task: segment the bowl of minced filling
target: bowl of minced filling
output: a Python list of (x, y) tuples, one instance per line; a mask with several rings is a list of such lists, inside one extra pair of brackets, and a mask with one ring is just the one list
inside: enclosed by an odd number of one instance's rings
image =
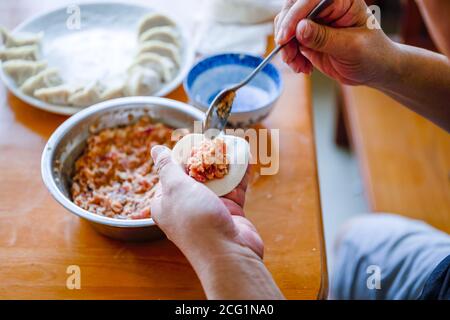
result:
[(82, 155), (75, 163), (75, 171), (71, 188), (71, 195), (74, 203), (80, 207), (90, 212), (112, 218), (123, 219), (141, 219), (150, 218), (150, 203), (156, 191), (155, 187), (159, 179), (149, 152), (154, 145), (165, 145), (171, 149), (175, 142), (171, 140), (173, 129), (159, 122), (153, 122), (148, 116), (144, 116), (133, 124), (122, 127), (105, 129), (90, 136), (87, 140), (87, 145)]
[(151, 218), (150, 203), (158, 187), (158, 177), (150, 153), (152, 146), (159, 144), (165, 145), (171, 148), (184, 133), (193, 130), (194, 121), (203, 121), (204, 113), (189, 105), (171, 99), (152, 97), (128, 97), (103, 102), (85, 109), (65, 121), (51, 136), (44, 149), (41, 162), (41, 172), (44, 183), (55, 200), (70, 212), (89, 222), (98, 232), (113, 238), (132, 241), (152, 239), (162, 237), (162, 233)]

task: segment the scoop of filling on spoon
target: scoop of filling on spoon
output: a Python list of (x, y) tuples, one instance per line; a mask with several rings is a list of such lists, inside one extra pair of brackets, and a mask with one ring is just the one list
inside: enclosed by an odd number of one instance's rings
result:
[(216, 111), (220, 118), (224, 118), (229, 114), (235, 98), (236, 96), (236, 92), (234, 91), (229, 91), (221, 97), (220, 100), (217, 105), (217, 109)]

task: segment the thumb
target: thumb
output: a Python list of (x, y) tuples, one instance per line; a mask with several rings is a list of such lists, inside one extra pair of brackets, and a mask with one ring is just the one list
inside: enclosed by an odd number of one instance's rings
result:
[(296, 34), (297, 39), (302, 46), (309, 48), (313, 50), (325, 53), (338, 53), (340, 50), (342, 45), (345, 45), (345, 42), (343, 38), (343, 34), (341, 30), (318, 24), (310, 20), (301, 20), (297, 27)]
[(180, 183), (182, 179), (186, 177), (186, 176), (181, 168), (178, 164), (174, 162), (171, 155), (172, 151), (168, 148), (164, 146), (160, 145), (155, 145), (151, 150), (151, 155), (153, 160), (155, 164), (156, 170), (159, 175), (160, 181), (163, 188), (169, 188), (176, 185)]

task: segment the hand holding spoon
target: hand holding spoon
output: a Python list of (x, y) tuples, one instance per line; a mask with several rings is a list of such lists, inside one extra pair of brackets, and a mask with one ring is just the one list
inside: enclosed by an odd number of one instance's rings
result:
[[(289, 41), (282, 45), (277, 45), (271, 53), (241, 82), (223, 90), (217, 95), (211, 103), (207, 111), (205, 119), (203, 124), (204, 130), (214, 128), (222, 131), (226, 124), (231, 111), (234, 99), (236, 95), (236, 91), (250, 82), (272, 59), (279, 51), (291, 41), (295, 39), (294, 35)], [(331, 4), (334, 0), (323, 0), (308, 14), (307, 19), (314, 19), (322, 11)]]

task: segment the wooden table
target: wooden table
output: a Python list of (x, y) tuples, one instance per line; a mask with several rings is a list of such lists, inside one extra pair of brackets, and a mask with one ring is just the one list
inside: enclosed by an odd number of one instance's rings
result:
[[(96, 233), (88, 223), (69, 213), (54, 201), (42, 183), (40, 172), (40, 156), (47, 139), (66, 118), (36, 109), (19, 100), (0, 85), (0, 298), (45, 299), (191, 299), (204, 298), (204, 294), (197, 278), (187, 261), (174, 245), (166, 239), (147, 243), (127, 243), (109, 239)], [(277, 175), (255, 177), (248, 193), (248, 201), (245, 209), (249, 218), (257, 227), (265, 243), (265, 262), (286, 297), (290, 299), (313, 299), (325, 297), (327, 292), (327, 275), (312, 122), (310, 82), (308, 78), (294, 75), (283, 69), (285, 90), (275, 110), (261, 126), (280, 129), (280, 170)], [(52, 5), (44, 1), (29, 1), (2, 2), (0, 10), (0, 20), (10, 28), (36, 12), (33, 8), (43, 9)], [(66, 289), (67, 268), (71, 265), (78, 265), (81, 269), (81, 290)], [(169, 96), (184, 101), (186, 97), (181, 87)]]
[(450, 234), (450, 135), (446, 132), (421, 116), (411, 111), (394, 100), (378, 91), (365, 87), (354, 87), (342, 86), (348, 130), (350, 129), (352, 143), (356, 151), (362, 172), (365, 188), (372, 211), (395, 213), (415, 219), (422, 220)]

